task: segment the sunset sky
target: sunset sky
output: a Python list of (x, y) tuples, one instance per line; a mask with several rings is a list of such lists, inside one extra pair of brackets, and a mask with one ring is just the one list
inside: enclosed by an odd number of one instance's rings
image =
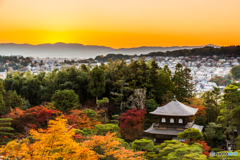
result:
[(221, 46), (234, 45), (240, 45), (240, 0), (0, 0), (0, 43), (23, 43), (36, 44), (61, 42), (68, 43), (78, 43), (86, 45), (96, 45), (107, 46), (115, 48), (124, 48), (144, 46), (194, 46), (212, 44)]

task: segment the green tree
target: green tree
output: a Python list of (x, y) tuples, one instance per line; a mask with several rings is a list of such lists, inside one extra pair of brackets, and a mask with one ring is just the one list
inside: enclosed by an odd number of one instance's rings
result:
[(106, 105), (108, 102), (109, 104), (109, 99), (106, 97), (105, 97), (101, 100), (97, 100), (97, 104), (99, 108), (100, 107), (104, 109), (105, 110), (104, 117), (104, 124), (106, 124), (106, 121), (108, 109)]
[(225, 93), (223, 97), (223, 101), (222, 101), (220, 113), (217, 119), (218, 121), (222, 126), (227, 128), (225, 132), (226, 136), (232, 140), (236, 138), (235, 133), (234, 135), (234, 130), (237, 130), (238, 135), (240, 135), (240, 95), (240, 91), (238, 91), (239, 86), (238, 88), (237, 84), (230, 84), (232, 85), (228, 85), (224, 90)]
[(184, 100), (184, 98), (188, 98), (192, 97), (193, 85), (191, 82), (192, 78), (190, 74), (191, 70), (187, 68), (183, 69), (183, 66), (179, 63), (178, 63), (175, 68), (175, 73), (172, 80), (173, 80), (175, 87), (174, 93), (176, 96), (176, 97), (178, 100), (183, 102)]
[(184, 78), (185, 84), (184, 88), (185, 87), (187, 91), (187, 96), (188, 98), (193, 97), (194, 85), (195, 84), (191, 82), (193, 78), (192, 79), (191, 72), (191, 68), (190, 70), (187, 66), (185, 69), (184, 67), (183, 74), (184, 72), (184, 76), (185, 80)]
[(128, 75), (125, 75), (126, 79), (126, 82), (130, 84), (128, 85), (134, 89), (141, 88), (145, 89), (149, 88), (150, 80), (150, 72), (149, 68), (143, 59), (139, 60), (141, 61), (134, 61), (132, 60), (130, 64), (128, 66)]
[(102, 95), (105, 91), (105, 79), (104, 70), (100, 69), (97, 65), (96, 67), (94, 67), (90, 73), (90, 82), (88, 87), (88, 91), (93, 95), (91, 96), (95, 96), (96, 98), (96, 102), (97, 104), (98, 97)]
[(150, 99), (154, 99), (158, 102), (161, 102), (162, 95), (162, 91), (163, 92), (161, 87), (161, 83), (159, 83), (160, 79), (159, 72), (160, 69), (158, 65), (154, 59), (152, 62), (151, 60), (150, 71), (150, 80), (148, 89), (147, 94), (147, 98)]
[(129, 143), (124, 140), (125, 139), (120, 138), (116, 138), (116, 140), (119, 140), (121, 144), (121, 146), (122, 146), (127, 149), (130, 149), (130, 147)]
[(184, 99), (182, 99), (187, 97), (187, 91), (185, 87), (184, 89), (185, 84), (185, 80), (184, 76), (183, 67), (180, 63), (178, 63), (175, 68), (175, 73), (173, 77), (174, 85), (175, 83), (175, 88), (174, 93), (177, 99), (177, 100), (181, 101), (185, 100)]
[(118, 121), (119, 115), (112, 115), (112, 119), (114, 120), (110, 120), (111, 123), (118, 124), (120, 122)]
[(202, 140), (204, 139), (203, 134), (197, 129), (193, 128), (189, 128), (185, 130), (183, 131), (185, 132), (179, 133), (178, 132), (177, 138), (180, 139), (187, 139), (191, 141), (192, 143), (196, 143), (194, 142), (198, 140)]
[(168, 67), (167, 64), (161, 71), (160, 69), (159, 82), (161, 85), (161, 98), (158, 103), (161, 104), (165, 104), (171, 101), (172, 101), (172, 100), (174, 96), (174, 92), (175, 86), (172, 79), (171, 71)]
[(160, 143), (162, 144), (158, 146), (158, 155), (154, 157), (154, 160), (164, 159), (171, 160), (189, 160), (187, 159), (195, 160), (199, 159), (203, 160), (207, 160), (207, 159), (206, 155), (202, 154), (203, 150), (203, 146), (201, 144), (197, 143), (190, 145), (183, 143), (179, 141), (173, 140), (167, 140), (163, 142), (165, 143)]
[(207, 119), (208, 123), (211, 122), (216, 122), (218, 116), (220, 111), (220, 102), (222, 95), (221, 97), (221, 93), (220, 88), (215, 87), (214, 86), (212, 91), (208, 91), (204, 93), (201, 97), (202, 101), (203, 99), (203, 104), (205, 107), (205, 108), (207, 115)]
[(116, 134), (119, 138), (120, 134), (120, 132), (119, 134), (120, 129), (117, 124), (100, 124), (95, 126), (95, 130), (97, 135), (103, 135), (105, 136), (108, 132), (115, 133), (116, 133)]
[(226, 129), (224, 126), (223, 128), (221, 124), (219, 124), (212, 122), (213, 123), (209, 123), (205, 129), (205, 135), (207, 144), (211, 146), (211, 148), (222, 148), (222, 144), (224, 144), (226, 139), (226, 136), (222, 133), (224, 133)]
[(41, 87), (41, 82), (36, 78), (29, 78), (26, 83), (26, 86), (22, 87), (22, 89), (21, 90), (24, 95), (23, 97), (29, 100), (29, 103), (32, 105), (37, 105), (41, 103), (41, 99), (39, 97), (39, 92), (40, 92), (42, 88)]
[(79, 104), (79, 99), (78, 95), (73, 91), (75, 90), (63, 90), (61, 91), (59, 90), (55, 92), (55, 95), (54, 93), (51, 99), (54, 101), (54, 107), (58, 110), (62, 111), (63, 112), (68, 112), (73, 109), (77, 107)]
[(0, 145), (4, 145), (8, 143), (10, 140), (11, 142), (11, 138), (9, 138), (10, 135), (10, 137), (14, 135), (13, 133), (8, 133), (11, 132), (14, 130), (11, 126), (10, 128), (11, 124), (11, 123), (9, 122), (13, 120), (10, 118), (0, 118), (0, 127), (1, 125), (0, 130), (0, 134), (1, 140)]
[(41, 71), (41, 68), (44, 64), (42, 59), (39, 63), (40, 69)]
[(31, 70), (32, 72), (32, 68), (35, 66), (32, 62), (30, 66), (31, 66)]
[(145, 108), (147, 112), (151, 112), (155, 110), (155, 109), (161, 105), (157, 104), (155, 100), (153, 99), (148, 99), (146, 100), (145, 101)]
[(234, 66), (230, 71), (232, 77), (237, 80), (240, 79), (240, 65), (236, 65), (238, 66)]
[(117, 80), (117, 82), (115, 84), (116, 87), (119, 88), (120, 92), (119, 90), (120, 93), (116, 92), (111, 92), (111, 95), (114, 95), (111, 97), (112, 101), (113, 99), (115, 103), (118, 104), (120, 103), (120, 107), (121, 113), (122, 113), (124, 105), (124, 100), (126, 97), (126, 92), (134, 90), (132, 88), (128, 87), (129, 84), (124, 81), (126, 80)]
[(133, 149), (137, 151), (146, 151), (150, 152), (153, 151), (154, 147), (154, 144), (152, 140), (146, 139), (140, 139), (138, 140), (134, 140), (132, 143), (132, 149)]
[(15, 90), (12, 92), (10, 89), (4, 96), (5, 107), (7, 111), (8, 110), (9, 112), (10, 107), (14, 109), (14, 108), (19, 107), (21, 108), (22, 107), (22, 103), (23, 101), (20, 95), (18, 96)]
[[(161, 105), (157, 104), (155, 100), (153, 99), (147, 99), (149, 100), (145, 100), (145, 108), (147, 112), (148, 113), (153, 111), (158, 107)], [(156, 118), (153, 116), (149, 114), (146, 114), (146, 118), (144, 122), (144, 128), (146, 128), (146, 129), (150, 127), (152, 124), (153, 123), (157, 122), (156, 121)]]
[(96, 119), (97, 114), (94, 110), (90, 109), (86, 109), (82, 112), (88, 115), (87, 116), (93, 120)]
[(3, 81), (0, 81), (0, 113), (1, 115), (6, 113), (5, 107), (5, 103), (3, 97), (3, 96), (6, 92), (3, 85)]
[(84, 64), (81, 64), (81, 71), (89, 73), (90, 69)]

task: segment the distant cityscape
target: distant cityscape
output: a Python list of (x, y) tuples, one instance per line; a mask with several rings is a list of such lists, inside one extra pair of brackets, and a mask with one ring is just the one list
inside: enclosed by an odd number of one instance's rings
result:
[[(239, 64), (240, 57), (232, 57), (220, 58), (216, 55), (204, 57), (198, 56), (182, 56), (174, 57), (168, 56), (170, 57), (157, 56), (153, 57), (149, 56), (145, 57), (144, 58), (146, 62), (155, 59), (159, 67), (163, 68), (166, 64), (171, 71), (173, 75), (175, 71), (175, 66), (179, 63), (183, 65), (183, 67), (187, 67), (191, 69), (191, 74), (193, 78), (191, 82), (195, 84), (195, 89), (194, 91), (197, 96), (201, 93), (203, 93), (213, 89), (213, 87), (219, 87), (222, 93), (227, 84), (231, 83), (232, 81), (229, 76), (231, 68)], [(42, 71), (49, 72), (55, 69), (61, 69), (64, 63), (65, 67), (67, 67), (74, 65), (78, 68), (83, 64), (87, 65), (91, 68), (96, 65), (101, 65), (101, 63), (107, 64), (109, 62), (102, 62), (93, 59), (91, 62), (85, 59), (77, 58), (48, 58), (50, 57), (44, 58), (36, 58), (30, 57), (31, 62), (27, 63), (21, 70), (23, 72), (29, 71), (33, 74), (37, 74)], [(5, 79), (7, 75), (7, 72), (12, 71), (20, 71), (15, 67), (11, 66), (9, 63), (5, 63), (2, 68), (0, 74), (1, 79)], [(227, 80), (222, 83), (217, 84), (211, 80), (217, 77), (221, 77)], [(130, 59), (124, 59), (128, 65), (131, 61), (131, 59), (135, 61), (140, 59), (140, 57), (134, 57)], [(21, 55), (12, 55), (12, 57), (16, 57), (20, 59), (20, 63), (25, 60), (21, 60)], [(16, 63), (15, 66), (21, 65)], [(3, 72), (3, 67), (5, 69)]]

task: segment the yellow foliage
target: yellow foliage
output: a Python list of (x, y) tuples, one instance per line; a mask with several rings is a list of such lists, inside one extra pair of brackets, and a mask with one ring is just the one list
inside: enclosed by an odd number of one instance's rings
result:
[[(104, 123), (104, 118), (105, 110), (103, 109), (98, 109), (100, 110), (96, 110), (97, 116), (97, 120), (101, 122), (99, 123)], [(106, 116), (106, 122), (109, 122), (109, 120)]]
[(45, 107), (49, 109), (56, 110), (56, 107), (54, 107), (54, 103), (52, 102), (47, 102), (45, 106)]
[(97, 136), (97, 135), (90, 137), (85, 141), (81, 143), (77, 143), (74, 139), (75, 133), (73, 127), (68, 127), (67, 120), (62, 117), (55, 118), (57, 120), (50, 120), (48, 124), (48, 129), (46, 130), (41, 129), (35, 130), (31, 130), (29, 138), (21, 140), (14, 140), (10, 142), (4, 146), (0, 149), (0, 155), (4, 155), (7, 159), (41, 160), (54, 160), (58, 159), (69, 160), (95, 160), (105, 158), (113, 158), (117, 160), (142, 160), (143, 158), (141, 155), (145, 152), (135, 152), (131, 150), (128, 150), (121, 146), (120, 142), (116, 138), (115, 134), (108, 133), (106, 136)]
[(117, 136), (116, 138), (115, 133), (111, 133), (109, 132), (105, 135), (107, 136), (103, 136), (95, 135), (91, 137), (89, 137), (89, 140), (82, 142), (84, 143), (86, 147), (90, 148), (90, 149), (95, 151), (99, 159), (108, 159), (109, 157), (113, 157), (114, 159), (121, 160), (140, 160), (144, 159), (139, 155), (141, 155), (145, 152), (138, 151), (140, 152), (133, 152), (132, 150), (128, 150), (123, 147), (121, 147), (119, 140), (116, 140)]
[(67, 120), (62, 118), (63, 117), (59, 117), (55, 120), (50, 120), (48, 125), (48, 129), (46, 130), (39, 129), (38, 131), (32, 129), (30, 132), (31, 137), (34, 141), (32, 144), (29, 139), (19, 140), (15, 140), (10, 142), (5, 146), (0, 149), (1, 153), (12, 159), (33, 159), (40, 160), (48, 159), (52, 160), (58, 158), (75, 160), (87, 160), (98, 159), (95, 153), (85, 146), (74, 141), (73, 137), (75, 134), (73, 129), (68, 130), (67, 125)]

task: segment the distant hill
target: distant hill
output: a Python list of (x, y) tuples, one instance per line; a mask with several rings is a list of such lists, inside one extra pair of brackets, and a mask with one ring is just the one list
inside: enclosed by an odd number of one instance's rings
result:
[[(240, 57), (240, 46), (230, 46), (218, 47), (211, 45), (207, 45), (207, 46), (200, 48), (195, 48), (189, 49), (183, 48), (185, 49), (180, 49), (176, 50), (163, 52), (164, 51), (159, 51), (151, 52), (146, 54), (142, 54), (139, 56), (137, 57), (149, 57), (164, 56), (162, 57), (171, 56), (175, 57), (182, 56), (196, 56), (213, 58), (214, 55), (218, 56), (218, 60), (219, 58), (234, 57)], [(121, 59), (119, 60), (123, 59), (121, 58), (128, 59), (135, 57), (135, 55), (113, 54), (108, 54), (105, 56), (99, 56), (95, 57), (95, 60), (97, 60), (101, 62), (105, 62), (109, 59), (111, 58), (112, 60)]]
[[(155, 52), (162, 51), (160, 52), (172, 51), (181, 49), (185, 49), (200, 48), (205, 46), (184, 46), (180, 47), (176, 46), (170, 47), (146, 47), (148, 46), (133, 48), (127, 48), (115, 49), (110, 47), (100, 46), (91, 45), (73, 44), (58, 43), (52, 44), (43, 44), (37, 45), (23, 44), (3, 43), (5, 44), (0, 44), (0, 55), (10, 56), (11, 54), (14, 55), (21, 55), (25, 57), (29, 56), (36, 57), (42, 57), (40, 58), (47, 57), (56, 57), (77, 58), (93, 58), (99, 55), (115, 54), (134, 55), (147, 54), (150, 52)], [(218, 47), (218, 46), (211, 45), (211, 46)]]

